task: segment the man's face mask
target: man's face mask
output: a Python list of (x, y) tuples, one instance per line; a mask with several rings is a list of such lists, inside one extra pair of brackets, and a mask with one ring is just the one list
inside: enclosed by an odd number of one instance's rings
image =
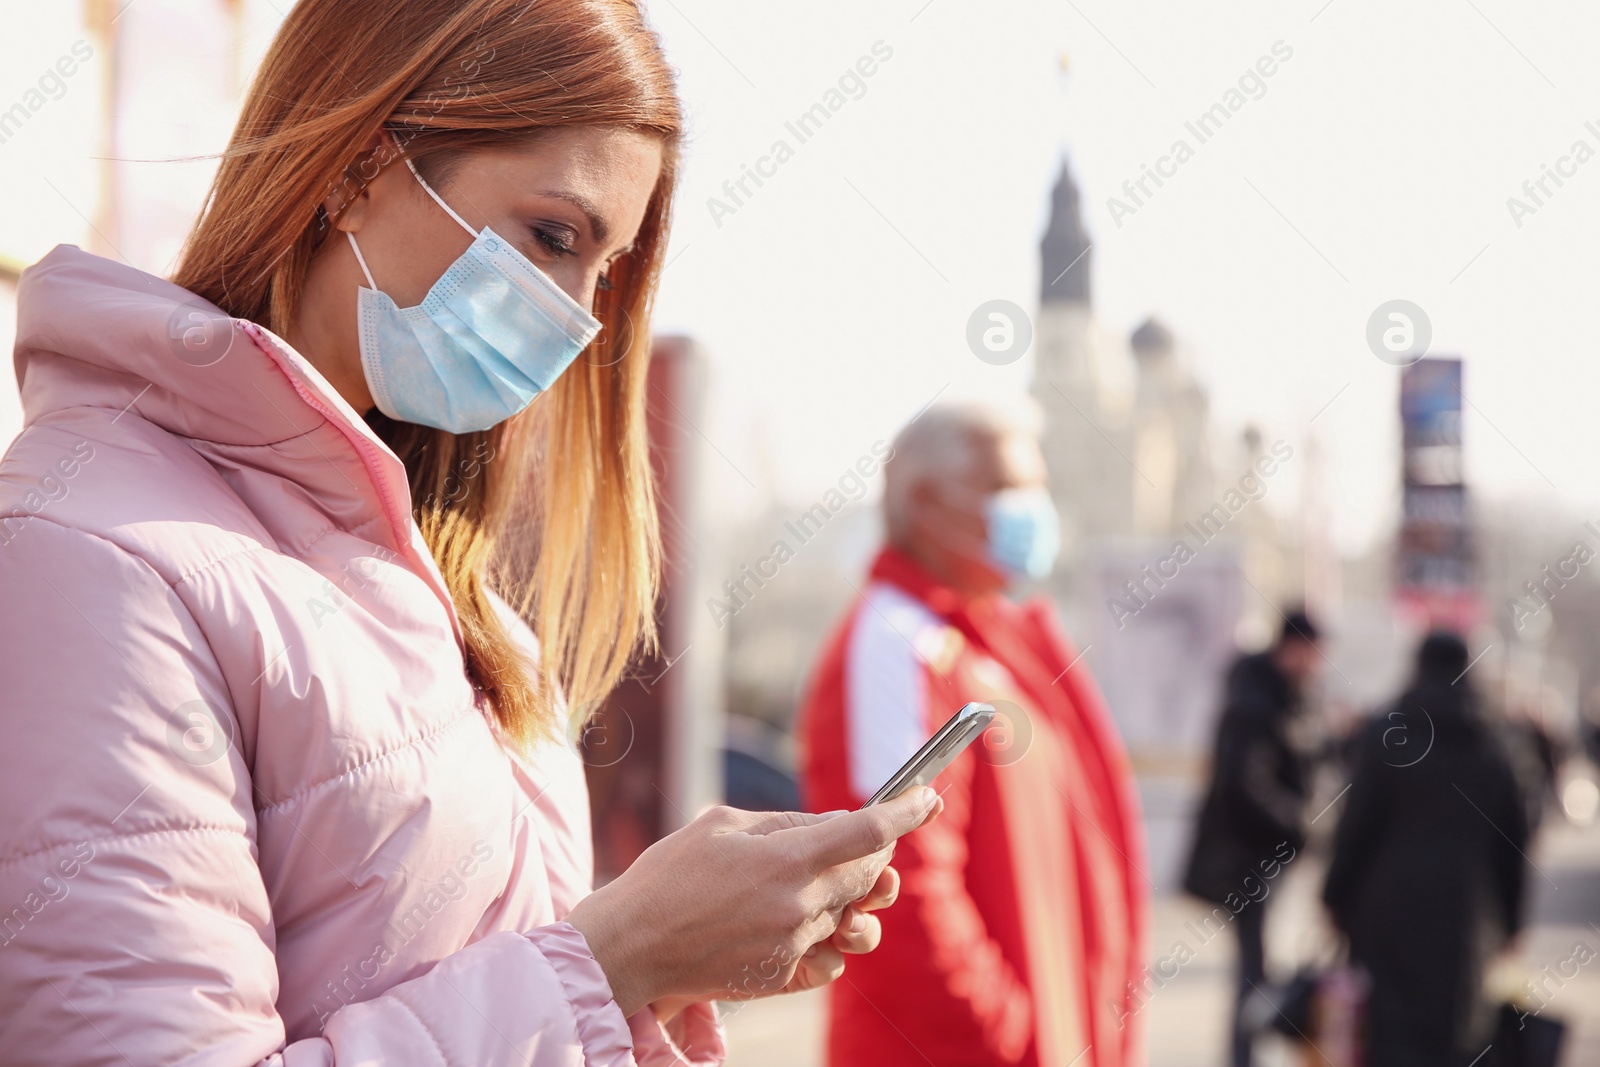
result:
[(957, 544), (947, 529), (942, 536), (948, 546), (969, 559), (979, 559), (1014, 583), (1027, 579), (1041, 580), (1051, 572), (1060, 548), (1059, 519), (1048, 491), (1042, 486), (1008, 488), (985, 494), (947, 483), (941, 490), (947, 500), (960, 500), (964, 510), (975, 511), (984, 521), (984, 536), (981, 543), (963, 536)]
[(984, 508), (987, 531), (987, 561), (1015, 582), (1024, 578), (1042, 579), (1051, 572), (1060, 547), (1059, 519), (1048, 491), (1041, 486), (1001, 490), (988, 496)]
[(602, 325), (529, 260), (486, 226), (477, 233), (427, 185), (408, 158), (405, 163), (430, 197), (476, 239), (434, 284), (418, 306), (403, 309), (377, 287), (352, 232), (347, 234), (369, 286), (358, 289), (358, 318), (362, 368), (376, 406), (391, 418), (459, 433), (488, 429), (525, 409), (541, 391), (547, 390), (598, 333)]

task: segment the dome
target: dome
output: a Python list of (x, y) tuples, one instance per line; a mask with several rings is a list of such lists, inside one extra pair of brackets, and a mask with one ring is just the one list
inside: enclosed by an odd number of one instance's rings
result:
[(1135, 356), (1142, 359), (1170, 355), (1173, 349), (1174, 341), (1171, 331), (1157, 319), (1150, 317), (1134, 330), (1130, 338), (1130, 344)]

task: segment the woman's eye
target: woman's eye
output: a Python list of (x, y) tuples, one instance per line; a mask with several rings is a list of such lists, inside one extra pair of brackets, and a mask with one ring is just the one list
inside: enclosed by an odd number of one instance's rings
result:
[(601, 291), (611, 291), (614, 287), (607, 273), (603, 273), (597, 278), (596, 288)]
[(569, 238), (560, 233), (540, 227), (532, 227), (532, 232), (535, 238), (553, 255), (558, 256), (575, 254), (575, 250), (572, 245)]

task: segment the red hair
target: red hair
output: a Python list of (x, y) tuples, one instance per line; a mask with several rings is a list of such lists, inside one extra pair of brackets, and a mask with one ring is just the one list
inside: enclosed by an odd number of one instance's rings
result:
[[(652, 297), (663, 264), (682, 118), (671, 71), (636, 2), (623, 0), (300, 0), (284, 22), (245, 100), (239, 122), (173, 280), (230, 313), (285, 334), (294, 317), (309, 265), (332, 230), (324, 203), (347, 204), (397, 149), (432, 181), (466, 150), (526, 143), (542, 131), (571, 126), (622, 127), (661, 137), (664, 163), (633, 250), (613, 263), (592, 310), (605, 327), (596, 343), (526, 412), (486, 432), (456, 435), (371, 414), (368, 421), (406, 464), (416, 518), (454, 598), (465, 634), (468, 673), (489, 693), (501, 723), (523, 742), (556, 728), (554, 681), (575, 708), (588, 706), (613, 686), (637, 645), (652, 642), (660, 553), (643, 411)], [(491, 585), (529, 618), (540, 640), (540, 664), (527, 664), (487, 598)], [(530, 520), (524, 544), (501, 545), (513, 504)], [(385, 132), (391, 141), (376, 156), (366, 150)]]

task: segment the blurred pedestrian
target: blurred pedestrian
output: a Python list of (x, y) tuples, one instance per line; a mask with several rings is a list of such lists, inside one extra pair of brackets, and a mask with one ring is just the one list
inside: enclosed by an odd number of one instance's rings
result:
[(987, 406), (964, 404), (933, 407), (899, 433), (886, 472), (887, 545), (873, 563), (864, 593), (826, 645), (803, 710), (804, 792), (812, 811), (856, 807), (874, 792), (960, 706), (975, 699), (995, 704), (1001, 713), (988, 733), (935, 781), (947, 805), (940, 819), (895, 846), (901, 887), (898, 905), (883, 914), (883, 946), (858, 959), (832, 991), (827, 1061), (832, 1067), (917, 1067), (980, 1064), (1110, 1067), (1144, 1062), (1129, 994), (1140, 980), (1146, 905), (1142, 839), (1131, 772), (1100, 695), (1045, 598), (1015, 603), (1004, 595), (1011, 585), (1048, 575), (1057, 549), (1056, 518), (1035, 433), (1022, 419)]
[(1249, 1067), (1255, 1027), (1247, 1010), (1253, 998), (1264, 997), (1265, 969), (1264, 930), (1268, 892), (1261, 886), (1304, 847), (1304, 809), (1310, 790), (1310, 757), (1296, 745), (1292, 728), (1303, 707), (1305, 690), (1321, 668), (1320, 630), (1306, 613), (1295, 609), (1286, 616), (1277, 641), (1271, 649), (1239, 658), (1229, 672), (1224, 706), (1217, 725), (1210, 784), (1200, 812), (1184, 885), (1190, 893), (1227, 908), (1238, 942), (1238, 976), (1230, 1061), (1236, 1067)]
[(1371, 977), (1368, 1028), (1368, 1067), (1466, 1067), (1492, 1039), (1495, 1014), (1480, 992), (1487, 960), (1520, 928), (1528, 835), (1525, 810), (1503, 748), (1483, 718), (1465, 671), (1469, 660), (1466, 644), (1450, 633), (1428, 635), (1420, 647), (1415, 678), (1403, 695), (1364, 727), (1356, 747), (1352, 778), (1323, 895), (1337, 926), (1348, 936), (1352, 957)]
[(1581, 714), (1578, 726), (1578, 739), (1581, 750), (1596, 767), (1600, 769), (1600, 684), (1589, 689), (1586, 699), (1581, 704)]
[(1504, 706), (1500, 735), (1523, 801), (1530, 837), (1537, 831), (1547, 810), (1560, 803), (1558, 782), (1563, 755), (1560, 746), (1550, 732), (1544, 708), (1545, 700), (1560, 700), (1559, 695), (1550, 693), (1541, 685), (1513, 691), (1513, 696)]

